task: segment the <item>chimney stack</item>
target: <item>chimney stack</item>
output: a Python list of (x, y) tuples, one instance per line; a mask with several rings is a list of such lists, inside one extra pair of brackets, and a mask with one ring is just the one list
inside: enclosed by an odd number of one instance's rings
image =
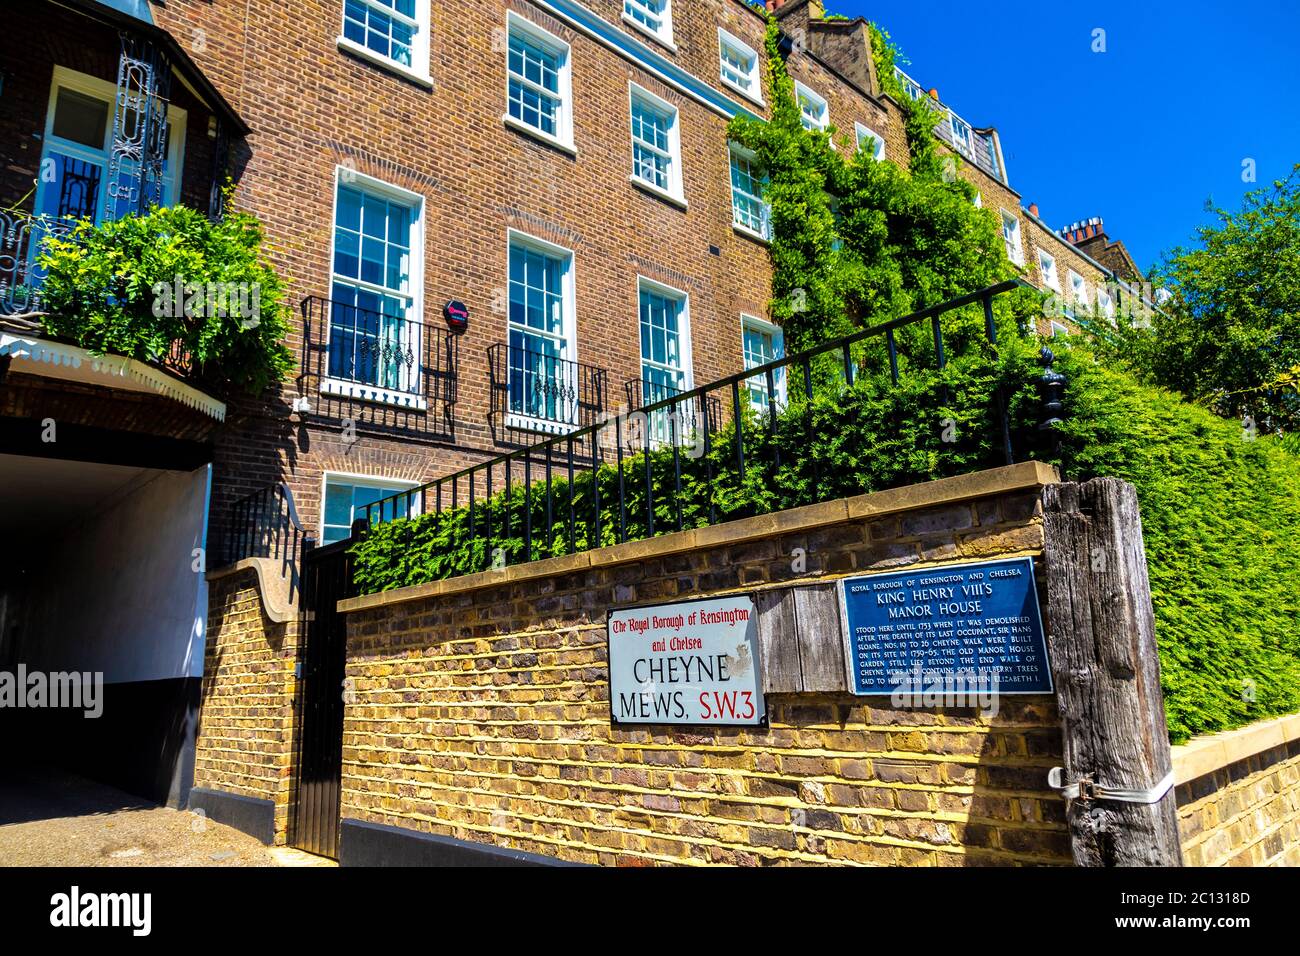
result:
[(1098, 217), (1092, 217), (1086, 220), (1077, 221), (1064, 228), (1061, 233), (1065, 239), (1075, 245), (1079, 245), (1093, 238), (1104, 237), (1104, 224), (1102, 219)]

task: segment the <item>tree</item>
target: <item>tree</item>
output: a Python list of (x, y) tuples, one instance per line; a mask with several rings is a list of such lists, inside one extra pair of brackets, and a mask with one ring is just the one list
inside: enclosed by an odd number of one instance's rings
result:
[(1300, 428), (1300, 227), (1300, 168), (1298, 164), (1286, 179), (1247, 194), (1240, 212), (1215, 209), (1215, 222), (1197, 229), (1197, 246), (1176, 248), (1166, 254), (1155, 276), (1173, 295), (1154, 317), (1149, 327), (1121, 334), (1121, 344), (1138, 370), (1155, 383), (1177, 391), (1225, 416), (1252, 420), (1261, 431), (1294, 431)]

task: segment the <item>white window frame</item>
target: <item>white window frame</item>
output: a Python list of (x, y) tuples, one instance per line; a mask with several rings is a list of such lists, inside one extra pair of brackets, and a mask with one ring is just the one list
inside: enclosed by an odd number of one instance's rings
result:
[(399, 62), (345, 36), (343, 31), (346, 18), (345, 0), (338, 0), (340, 7), (339, 17), (340, 31), (336, 41), (338, 48), (429, 89), (433, 86), (430, 71), (431, 0), (416, 0), (416, 14), (414, 18), (409, 18), (390, 7), (365, 0), (355, 0), (368, 8), (372, 7), (392, 19), (410, 23), (415, 27), (411, 52), (412, 65), (408, 66)]
[[(1024, 267), (1024, 254), (1022, 230), (1019, 217), (1004, 209), (1000, 209), (1004, 245), (1009, 243), (1014, 247), (1007, 250), (1010, 261), (1020, 267)], [(1005, 231), (1009, 225), (1012, 229), (1012, 236), (1009, 241)]]
[[(395, 488), (401, 490), (409, 490), (420, 487), (420, 483), (409, 479), (400, 479), (381, 476), (325, 470), (321, 478), (317, 527), (317, 540), (323, 543), (325, 536), (325, 523), (326, 495), (330, 479), (339, 479), (340, 483), (344, 483), (356, 486), (376, 488)], [(412, 517), (423, 513), (421, 496), (416, 496), (412, 501), (407, 517)], [(354, 513), (353, 520), (357, 520)]]
[[(949, 133), (954, 146), (962, 155), (974, 159), (974, 130), (971, 125), (956, 115), (950, 108), (948, 114)], [(958, 137), (958, 123), (965, 131), (965, 138)]]
[(1054, 338), (1059, 336), (1071, 334), (1068, 326), (1055, 320), (1050, 320), (1050, 337)]
[[(766, 105), (762, 96), (760, 59), (756, 51), (734, 35), (719, 26), (718, 30), (719, 46), (719, 73), (720, 81), (729, 88), (739, 93), (760, 106)], [(749, 59), (751, 63), (749, 74), (750, 85), (748, 89), (728, 78), (724, 69), (723, 50), (729, 46), (733, 53)]]
[[(509, 9), (506, 16), (505, 81), (504, 87), (506, 107), (501, 120), (506, 126), (549, 144), (571, 155), (577, 155), (573, 135), (572, 52), (569, 43)], [(553, 135), (510, 115), (510, 87), (511, 81), (509, 39), (514, 32), (525, 33), (532, 42), (545, 48), (559, 60), (558, 77), (558, 95), (544, 90), (546, 96), (558, 96), (559, 132)], [(532, 85), (530, 81), (523, 79), (524, 83)]]
[(914, 100), (918, 100), (925, 96), (925, 92), (918, 83), (905, 73), (901, 68), (895, 67), (895, 76), (905, 93)]
[(732, 154), (754, 165), (757, 161), (755, 154), (737, 143), (728, 142), (727, 175), (731, 199), (733, 230), (759, 242), (766, 243), (770, 242), (770, 206), (761, 195), (754, 197), (759, 200), (763, 226), (763, 231), (757, 231), (737, 221), (735, 200), (736, 190), (731, 171)]
[(1087, 310), (1089, 306), (1089, 300), (1086, 281), (1084, 277), (1073, 269), (1067, 269), (1067, 276), (1070, 286), (1070, 293), (1072, 300), (1072, 304)]
[(871, 128), (859, 122), (855, 122), (856, 146), (861, 149), (864, 138), (871, 137), (874, 142), (872, 153), (872, 158), (877, 161), (883, 161), (886, 157), (884, 137)]
[[(40, 155), (42, 163), (52, 150), (87, 163), (102, 164), (103, 174), (96, 210), (96, 222), (102, 222), (111, 200), (109, 179), (117, 92), (116, 84), (55, 64), (49, 91), (43, 138)], [(102, 151), (53, 135), (58, 94), (61, 87), (103, 102), (107, 108), (104, 146)], [(180, 197), (183, 176), (184, 150), (188, 115), (185, 110), (168, 104), (168, 147), (167, 164), (170, 174), (164, 183), (163, 206), (168, 207), (176, 205)], [(42, 208), (48, 188), (58, 188), (58, 183), (47, 183), (44, 174), (37, 177), (37, 190), (33, 208), (39, 212)]]
[[(634, 82), (629, 82), (629, 130), (633, 171), (628, 180), (637, 186), (684, 209), (688, 206), (684, 196), (680, 132), (680, 113), (677, 107)], [(668, 149), (666, 153), (637, 139), (632, 119), (633, 106), (639, 100), (658, 112), (668, 116)], [(635, 153), (638, 143), (666, 156), (669, 162), (668, 188), (664, 189), (657, 184), (637, 175)]]
[[(564, 263), (561, 278), (564, 327), (562, 337), (566, 346), (562, 361), (574, 363), (569, 368), (576, 379), (569, 383), (577, 395), (579, 384), (576, 380), (578, 353), (576, 298), (576, 256), (573, 250), (514, 228), (507, 228), (506, 268), (507, 296), (505, 326), (505, 348), (509, 355), (511, 326), (509, 308), (510, 254), (514, 247), (521, 246), (550, 257), (561, 259)], [(581, 427), (581, 423), (569, 424), (508, 411), (506, 417), (506, 427), (548, 434), (566, 434)], [(507, 359), (507, 370), (510, 364)]]
[(1116, 319), (1116, 311), (1114, 299), (1104, 285), (1099, 282), (1097, 289), (1096, 307), (1098, 312), (1102, 314), (1108, 321), (1115, 323)]
[(800, 113), (800, 117), (805, 129), (810, 129), (804, 121), (806, 117), (804, 112), (802, 100), (806, 99), (820, 106), (820, 123), (811, 129), (820, 132), (825, 131), (829, 125), (829, 106), (826, 99), (801, 82), (796, 81), (794, 85), (795, 101)]
[(623, 0), (621, 7), (623, 21), (639, 32), (675, 52), (677, 48), (673, 41), (672, 0), (665, 0), (660, 29), (657, 31), (638, 20), (627, 10), (628, 4), (643, 8), (644, 4), (639, 3), (635, 0)]
[[(679, 370), (683, 377), (682, 394), (695, 388), (690, 312), (690, 295), (685, 291), (642, 275), (638, 273), (636, 289), (636, 315), (638, 338), (638, 383), (644, 383), (645, 377), (644, 367), (646, 360), (642, 354), (640, 300), (643, 289), (681, 303), (678, 338), (681, 366)], [(647, 419), (645, 426), (651, 438), (652, 446), (659, 447), (670, 442), (671, 437), (666, 417), (656, 425)], [(693, 401), (678, 406), (678, 422), (685, 420), (695, 420), (696, 413), (703, 413), (707, 405)], [(677, 438), (679, 443), (686, 441), (686, 435), (678, 434)]]
[[(340, 185), (352, 186), (412, 207), (410, 250), (411, 272), (410, 311), (403, 321), (416, 324), (416, 354), (423, 357), (423, 333), (425, 199), (420, 194), (342, 165), (336, 165), (333, 180), (333, 194), (331, 206), (329, 258), (329, 285), (331, 300), (335, 275), (334, 271), (339, 189)], [(427, 399), (425, 395), (337, 379), (322, 375), (319, 388), (320, 393), (427, 411)], [(328, 356), (330, 326), (327, 322), (325, 344)], [(348, 284), (357, 284), (358, 280), (348, 277), (340, 277)], [(374, 291), (392, 292), (377, 286)]]
[[(780, 352), (773, 360), (785, 357), (784, 336), (783, 329), (778, 325), (760, 317), (746, 313), (741, 313), (741, 346), (742, 364), (746, 371), (756, 366), (750, 366), (745, 352), (744, 337), (747, 328), (772, 336), (774, 345)], [(776, 393), (776, 404), (779, 411), (787, 405), (787, 392), (786, 369), (781, 369), (774, 372), (773, 376)], [(766, 376), (759, 378), (746, 380), (741, 384), (748, 390), (754, 384), (766, 392)], [(753, 401), (753, 391), (750, 390), (751, 404), (755, 409), (760, 409), (760, 405)], [(767, 405), (764, 401), (760, 411), (767, 414)]]
[(1059, 273), (1055, 257), (1040, 248), (1038, 254), (1038, 264), (1040, 275), (1045, 286), (1059, 293), (1063, 292), (1059, 280)]

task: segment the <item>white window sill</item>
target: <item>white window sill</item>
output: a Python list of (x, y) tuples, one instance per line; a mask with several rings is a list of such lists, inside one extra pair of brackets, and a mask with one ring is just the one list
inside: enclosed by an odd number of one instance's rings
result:
[(673, 53), (678, 52), (678, 47), (672, 42), (671, 34), (665, 38), (649, 28), (625, 12), (622, 15), (622, 20), (644, 36), (649, 38)]
[(340, 34), (337, 39), (338, 48), (396, 75), (431, 90), (434, 84), (430, 75), (399, 63), (381, 55), (358, 43)]
[(506, 416), (506, 427), (513, 429), (550, 435), (566, 435), (578, 430), (578, 425), (538, 418), (517, 413), (508, 412)]
[(324, 377), (321, 382), (320, 393), (422, 412), (427, 411), (427, 400), (422, 396), (399, 390)]
[(720, 75), (720, 80), (723, 85), (739, 94), (758, 106), (765, 108), (766, 104), (760, 95), (756, 95), (752, 92)]
[(764, 245), (768, 245), (770, 241), (766, 236), (741, 224), (733, 222), (733, 230), (737, 233)]
[(502, 116), (503, 123), (508, 127), (524, 134), (571, 156), (577, 157), (578, 152), (575, 146), (548, 134), (534, 127), (520, 121), (507, 113)]
[(629, 180), (633, 185), (657, 198), (662, 200), (683, 210), (687, 209), (687, 201), (683, 198), (659, 187), (635, 175), (630, 175)]

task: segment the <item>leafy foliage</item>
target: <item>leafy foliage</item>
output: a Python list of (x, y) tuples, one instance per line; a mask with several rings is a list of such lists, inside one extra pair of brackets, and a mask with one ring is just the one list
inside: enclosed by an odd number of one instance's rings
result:
[[(68, 339), (96, 354), (114, 353), (145, 361), (159, 361), (177, 347), (191, 365), (196, 378), (218, 386), (230, 385), (256, 393), (287, 376), (295, 359), (283, 342), (289, 323), (282, 282), (263, 257), (261, 224), (251, 215), (233, 212), (217, 223), (196, 211), (179, 205), (100, 224), (82, 220), (65, 238), (47, 238), (39, 262), (48, 273), (42, 288), (48, 314), (42, 321), (48, 335)], [(178, 283), (217, 284), (224, 297), (175, 293)], [(256, 303), (255, 312), (242, 307)], [(230, 303), (243, 294), (236, 308)]]
[(1300, 709), (1300, 563), (1295, 560), (1295, 542), (1300, 539), (1300, 461), (1294, 441), (1268, 436), (1253, 438), (1237, 422), (1225, 420), (1166, 391), (1136, 383), (1129, 374), (1098, 363), (1086, 349), (1066, 352), (1058, 364), (1070, 378), (1062, 443), (1062, 469), (1075, 481), (1104, 474), (1131, 482), (1137, 488), (1155, 612), (1168, 723), (1173, 740), (1226, 729)]
[[(868, 150), (859, 149), (850, 161), (834, 145), (836, 131), (805, 130), (780, 50), (780, 32), (775, 20), (770, 20), (766, 37), (768, 84), (772, 106), (768, 122), (738, 115), (729, 126), (731, 139), (753, 152), (768, 181), (763, 195), (771, 210), (770, 256), (775, 270), (770, 316), (783, 327), (788, 348), (802, 350), (866, 325), (931, 306), (1016, 275), (1007, 259), (996, 215), (973, 205), (974, 187), (956, 175), (958, 158), (938, 156), (933, 129), (940, 115), (927, 104), (895, 91), (904, 112), (911, 157), (908, 170), (890, 161), (876, 162)], [(893, 49), (885, 38), (875, 45), (879, 74), (894, 88)]]
[(1300, 430), (1300, 164), (1288, 178), (1247, 194), (1241, 211), (1215, 210), (1216, 221), (1197, 230), (1198, 247), (1178, 247), (1167, 254), (1156, 275), (1174, 295), (1145, 327), (1122, 329), (1112, 354), (1128, 362), (1147, 379), (1234, 418), (1252, 417), (1262, 430)]

